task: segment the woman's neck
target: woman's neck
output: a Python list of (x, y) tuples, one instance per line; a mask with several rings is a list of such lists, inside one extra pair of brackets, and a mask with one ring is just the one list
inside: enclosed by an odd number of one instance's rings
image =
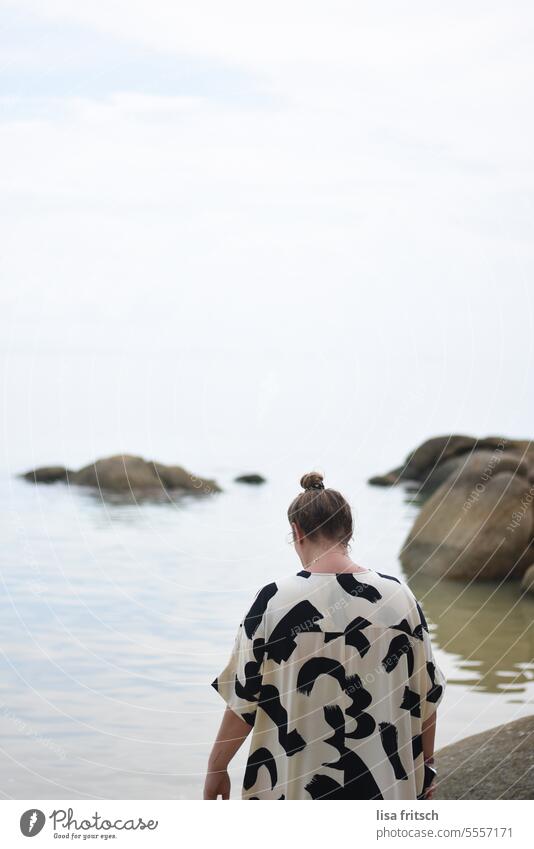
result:
[(336, 573), (366, 571), (352, 561), (346, 552), (331, 550), (312, 552), (310, 559), (304, 566), (306, 570), (312, 573)]

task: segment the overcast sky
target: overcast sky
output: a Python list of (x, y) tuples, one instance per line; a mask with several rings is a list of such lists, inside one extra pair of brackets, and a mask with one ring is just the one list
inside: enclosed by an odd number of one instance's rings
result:
[(67, 0), (2, 0), (0, 101), (1, 105), (2, 324), (10, 351), (145, 349), (234, 347), (245, 354), (275, 345), (308, 352), (324, 345), (334, 369), (350, 353), (360, 360), (385, 358), (408, 368), (415, 358), (457, 359), (459, 366), (447, 372), (453, 382), (466, 370), (508, 363), (503, 381), (523, 394), (532, 355), (532, 220), (534, 125), (532, 105), (534, 11), (527, 2), (283, 2), (100, 0), (84, 3)]

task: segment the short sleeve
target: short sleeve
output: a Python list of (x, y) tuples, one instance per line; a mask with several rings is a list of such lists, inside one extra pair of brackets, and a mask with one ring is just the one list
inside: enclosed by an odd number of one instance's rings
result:
[(446, 679), (435, 658), (428, 628), (424, 615), (418, 604), (421, 626), (419, 632), (423, 647), (421, 669), (421, 715), (423, 722), (430, 718), (437, 708), (443, 697), (446, 684)]
[(211, 684), (222, 697), (230, 708), (253, 727), (260, 694), (265, 641), (264, 632), (264, 614), (269, 600), (276, 591), (276, 585), (272, 583), (258, 592), (250, 609), (239, 626), (230, 657), (225, 667)]
[(261, 683), (261, 671), (263, 654), (258, 645), (254, 646), (257, 641), (248, 638), (242, 623), (238, 630), (230, 657), (225, 667), (211, 684), (222, 697), (230, 708), (250, 725), (254, 726), (255, 716)]

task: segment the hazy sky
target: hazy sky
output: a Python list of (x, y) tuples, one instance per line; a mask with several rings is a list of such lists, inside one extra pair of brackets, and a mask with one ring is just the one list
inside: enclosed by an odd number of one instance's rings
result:
[[(518, 429), (523, 431), (532, 411), (525, 400), (532, 356), (532, 218), (534, 123), (532, 105), (534, 11), (527, 2), (291, 2), (204, 2), (28, 0), (3, 1), (0, 45), (2, 58), (1, 97), (2, 326), (10, 354), (55, 350), (68, 359), (75, 351), (112, 352), (234, 349), (259, 363), (258, 380), (270, 383), (269, 349), (292, 351), (285, 364), (297, 386), (307, 369), (297, 353), (321, 355), (335, 374), (348, 363), (366, 372), (366, 386), (381, 379), (379, 361), (404, 372), (418, 362), (436, 361), (442, 410), (455, 403), (446, 392), (467, 376), (480, 407), (490, 390), (508, 408), (518, 400)], [(498, 370), (499, 387), (474, 379)], [(342, 404), (344, 382), (334, 378), (341, 392), (329, 401)], [(268, 405), (269, 389), (257, 403)]]

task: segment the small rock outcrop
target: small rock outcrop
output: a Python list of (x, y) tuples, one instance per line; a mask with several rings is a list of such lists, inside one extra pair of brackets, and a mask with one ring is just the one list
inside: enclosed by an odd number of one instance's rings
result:
[(532, 742), (534, 738), (534, 716), (528, 716), (496, 727), (464, 739), (443, 748), (436, 755), (437, 780), (436, 799), (465, 800), (494, 800), (503, 799), (518, 800), (534, 798), (534, 756)]
[(60, 466), (38, 468), (25, 473), (21, 476), (28, 481), (39, 483), (51, 483), (57, 481), (63, 481), (76, 485), (92, 488), (111, 493), (137, 493), (155, 495), (162, 495), (167, 491), (178, 490), (205, 494), (221, 490), (215, 481), (199, 477), (178, 466), (170, 466), (131, 455), (115, 455), (107, 458), (100, 459), (76, 471), (69, 470)]
[(47, 466), (35, 469), (25, 473), (21, 476), (26, 480), (37, 483), (52, 483), (58, 481), (67, 481), (68, 477), (74, 473), (65, 467), (61, 466)]
[(236, 477), (234, 482), (256, 485), (266, 483), (266, 479), (258, 473), (246, 473)]

